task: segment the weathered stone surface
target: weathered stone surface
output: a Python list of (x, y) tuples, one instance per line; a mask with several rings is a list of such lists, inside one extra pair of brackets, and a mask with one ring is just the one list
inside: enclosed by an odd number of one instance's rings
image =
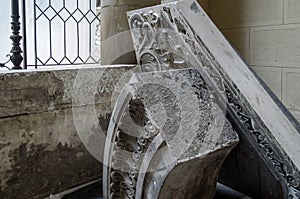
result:
[(157, 198), (164, 199), (170, 198), (175, 199), (185, 199), (213, 198), (215, 194), (216, 183), (222, 163), (231, 150), (238, 143), (238, 138), (224, 114), (221, 108), (217, 105), (206, 84), (197, 71), (192, 69), (135, 74), (125, 87), (116, 104), (110, 122), (106, 140), (103, 172), (104, 198), (133, 198), (140, 199), (144, 198), (153, 199)]
[(300, 127), (298, 122), (257, 76), (244, 62), (230, 45), (200, 6), (194, 1), (189, 0), (128, 12), (129, 20), (138, 61), (145, 70), (177, 68), (183, 66), (194, 67), (200, 72), (208, 86), (213, 90), (220, 103), (227, 104), (227, 116), (241, 137), (241, 142), (225, 164), (225, 169), (222, 173), (222, 182), (241, 191), (255, 198), (299, 198), (300, 192)]
[(74, 124), (72, 110), (71, 108), (59, 110), (6, 118), (0, 120), (0, 143), (3, 144), (0, 150), (0, 160), (1, 164), (0, 171), (0, 182), (1, 186), (0, 195), (2, 199), (18, 198), (22, 199), (35, 198), (39, 198), (68, 189), (74, 186), (82, 184), (101, 176), (101, 169), (98, 165), (100, 164), (87, 150), (79, 138)]
[(101, 177), (101, 163), (105, 139), (100, 136), (101, 129), (106, 133), (113, 105), (118, 94), (135, 70), (133, 66), (118, 66), (107, 68), (90, 67), (79, 69), (74, 69), (39, 71), (27, 71), (0, 73), (0, 93), (1, 97), (0, 114), (0, 198), (4, 199), (19, 198), (17, 199), (40, 198), (57, 193)]
[[(51, 111), (64, 108), (70, 108), (73, 106), (78, 106), (85, 105), (89, 102), (92, 104), (103, 104), (108, 105), (109, 109), (113, 106), (109, 105), (112, 93), (117, 90), (121, 90), (122, 86), (118, 84), (118, 82), (125, 79), (129, 80), (131, 74), (135, 72), (134, 66), (120, 66), (118, 67), (91, 67), (45, 71), (41, 70), (37, 71), (27, 71), (0, 73), (0, 95), (1, 99), (0, 110), (0, 117), (14, 116), (17, 115), (37, 113), (47, 111)], [(82, 99), (84, 104), (78, 104), (81, 99), (78, 99), (83, 92), (84, 89), (85, 95), (90, 95), (95, 96), (92, 102), (87, 100)], [(115, 88), (116, 85), (121, 88)]]

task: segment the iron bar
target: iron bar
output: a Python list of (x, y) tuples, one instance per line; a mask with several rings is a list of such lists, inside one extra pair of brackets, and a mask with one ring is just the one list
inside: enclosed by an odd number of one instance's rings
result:
[(33, 19), (34, 23), (34, 54), (35, 60), (34, 58), (35, 64), (34, 62), (35, 66), (35, 69), (37, 69), (37, 63), (38, 59), (37, 54), (37, 14), (36, 16), (37, 11), (36, 0), (34, 0), (34, 21)]
[(22, 24), (23, 32), (22, 30), (23, 36), (23, 59), (24, 57), (23, 64), (23, 68), (26, 69), (27, 69), (27, 35), (26, 24), (27, 26), (26, 21), (26, 0), (22, 0), (22, 17), (23, 19)]
[(11, 16), (12, 20), (11, 24), (12, 34), (10, 37), (13, 43), (11, 44), (13, 45), (11, 51), (10, 51), (12, 54), (10, 59), (14, 66), (13, 65), (12, 69), (22, 69), (22, 67), (20, 66), (23, 59), (23, 58), (21, 55), (22, 51), (20, 45), (20, 40), (23, 38), (19, 35), (20, 31), (20, 25), (19, 18), (20, 20), (19, 11), (19, 1), (17, 0), (11, 0), (11, 4), (12, 14)]

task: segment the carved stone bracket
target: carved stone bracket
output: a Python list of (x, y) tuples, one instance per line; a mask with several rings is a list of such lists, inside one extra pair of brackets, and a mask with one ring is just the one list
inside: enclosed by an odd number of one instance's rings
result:
[[(193, 67), (200, 72), (219, 104), (227, 108), (227, 116), (231, 123), (242, 138), (239, 150), (247, 148), (246, 155), (239, 154), (230, 160), (237, 160), (228, 163), (227, 169), (224, 174), (223, 182), (251, 196), (261, 198), (300, 198), (300, 129), (299, 124), (269, 89), (238, 55), (200, 6), (194, 1), (186, 0), (128, 12), (128, 17), (137, 58), (144, 71), (163, 70), (174, 68)], [(252, 189), (249, 180), (258, 186)], [(255, 158), (258, 165), (250, 167)], [(235, 168), (243, 168), (243, 172), (237, 172)], [(270, 186), (263, 186), (267, 182)], [(242, 159), (246, 161), (238, 161)]]
[(133, 76), (119, 97), (112, 115), (108, 131), (108, 138), (105, 145), (104, 169), (103, 173), (104, 197), (113, 199), (118, 198), (153, 199), (157, 198), (164, 199), (190, 199), (201, 198), (206, 199), (214, 197), (219, 171), (224, 160), (238, 141), (238, 137), (226, 118), (222, 109), (217, 105), (206, 84), (198, 72), (192, 69), (147, 73), (141, 73)]

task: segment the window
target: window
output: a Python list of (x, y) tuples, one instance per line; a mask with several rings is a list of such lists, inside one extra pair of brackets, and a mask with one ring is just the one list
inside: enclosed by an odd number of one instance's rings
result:
[[(20, 33), (23, 37), (22, 42), (25, 42), (25, 46), (21, 45), (24, 57), (24, 61), (28, 68), (34, 68), (46, 66), (71, 65), (80, 64), (95, 64), (100, 62), (100, 7), (96, 7), (100, 4), (99, 0), (22, 0), (19, 11), (21, 18), (21, 33), (24, 29), (27, 34)], [(10, 27), (10, 8), (10, 1), (5, 1), (5, 5), (0, 8), (4, 16), (1, 22), (0, 30), (1, 36), (1, 41), (4, 46), (0, 51), (0, 58), (1, 62), (10, 51), (11, 47), (11, 41), (8, 37), (12, 34)], [(25, 5), (25, 14), (24, 16), (21, 8)], [(7, 66), (12, 67), (11, 62)]]

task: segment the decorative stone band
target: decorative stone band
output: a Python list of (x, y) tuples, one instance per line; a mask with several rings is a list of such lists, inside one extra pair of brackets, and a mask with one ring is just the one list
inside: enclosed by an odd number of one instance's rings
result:
[[(300, 198), (300, 129), (299, 124), (275, 96), (239, 56), (196, 1), (186, 0), (128, 12), (128, 17), (137, 58), (144, 71), (163, 70), (172, 68), (193, 67), (199, 71), (217, 99), (219, 104), (227, 105), (227, 115), (237, 132), (245, 138), (243, 142), (251, 146), (259, 157), (259, 162), (265, 166), (272, 176), (259, 179), (255, 182), (262, 184), (274, 181), (280, 181), (276, 188), (265, 186), (257, 189), (265, 189), (271, 198)], [(258, 167), (248, 168), (237, 176), (230, 176), (236, 180), (235, 185), (237, 189), (243, 178), (256, 178), (249, 175), (243, 175), (243, 173), (257, 173)], [(270, 195), (281, 191), (281, 196), (274, 196)], [(263, 177), (263, 168), (258, 174)], [(238, 162), (238, 164), (247, 164), (247, 162)], [(248, 190), (249, 196), (254, 193)]]
[(133, 76), (120, 95), (114, 109), (109, 126), (107, 138), (105, 146), (103, 175), (104, 197), (114, 199), (118, 198), (139, 199), (145, 198), (152, 199), (158, 198), (162, 199), (173, 198), (171, 199), (213, 198), (215, 194), (216, 183), (221, 166), (224, 160), (238, 141), (238, 136), (233, 130), (222, 109), (217, 105), (206, 84), (198, 72), (192, 68), (183, 70), (173, 70), (161, 72), (140, 73)]

